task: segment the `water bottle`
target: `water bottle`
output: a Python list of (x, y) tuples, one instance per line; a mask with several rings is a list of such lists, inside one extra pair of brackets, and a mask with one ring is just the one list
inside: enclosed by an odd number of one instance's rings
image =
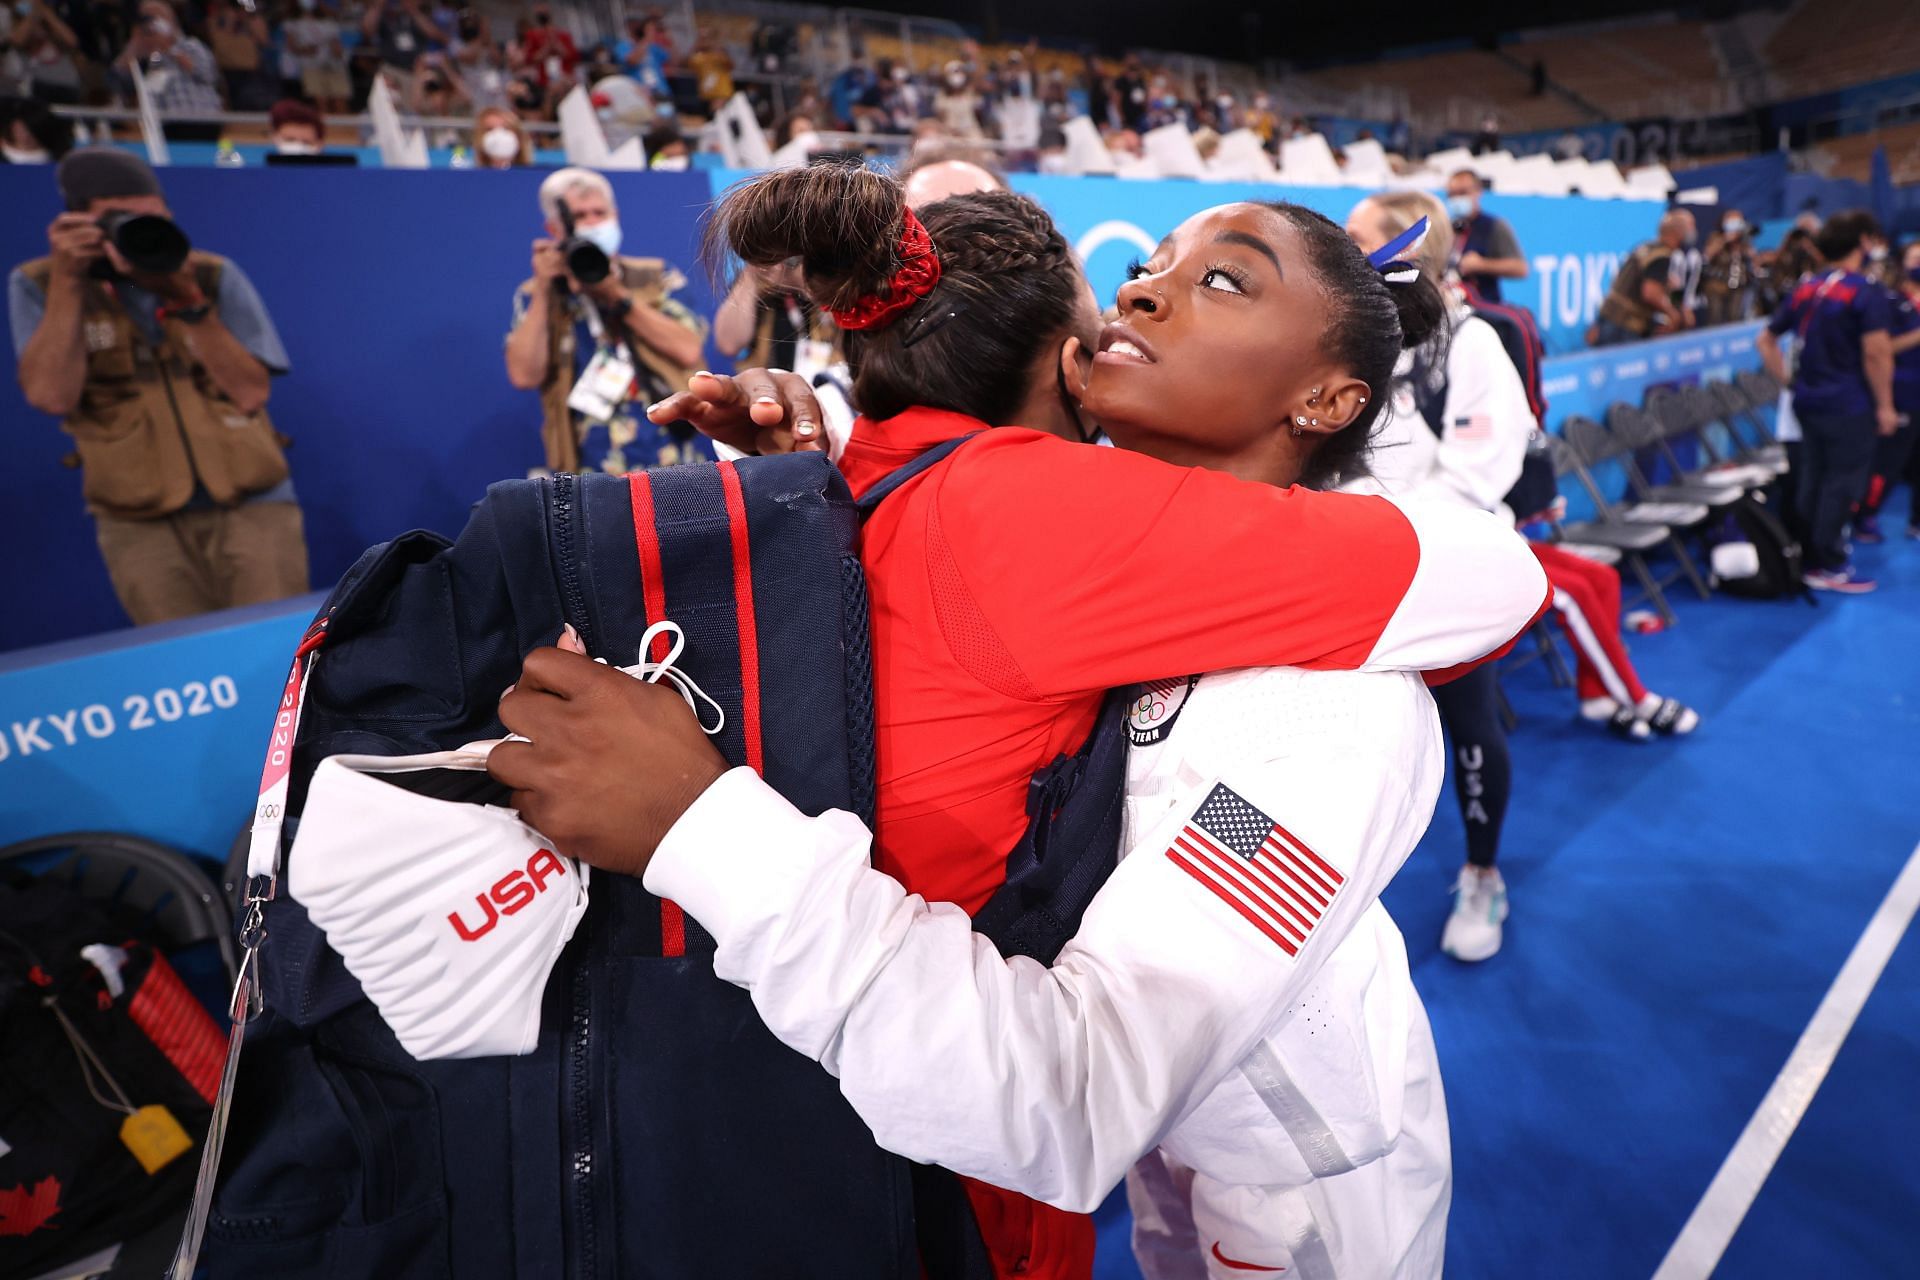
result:
[(222, 138), (218, 144), (215, 162), (218, 167), (243, 167), (245, 163), (244, 157), (238, 152), (230, 140)]
[(452, 149), (450, 160), (450, 167), (454, 169), (470, 169), (474, 167), (473, 157), (466, 146), (457, 146)]

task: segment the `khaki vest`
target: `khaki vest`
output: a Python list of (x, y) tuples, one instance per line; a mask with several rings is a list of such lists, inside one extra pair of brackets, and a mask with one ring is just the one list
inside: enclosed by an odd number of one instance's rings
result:
[[(289, 475), (280, 440), (265, 412), (244, 413), (228, 400), (206, 372), (163, 328), (160, 344), (149, 344), (105, 281), (88, 280), (81, 315), (88, 365), (80, 403), (61, 425), (75, 439), (85, 500), (97, 511), (127, 519), (156, 519), (177, 512), (193, 499), (196, 479), (215, 503), (226, 507), (279, 484)], [(224, 258), (195, 251), (188, 263), (210, 304), (216, 300)], [(24, 264), (21, 272), (45, 293), (51, 277), (50, 258)]]
[[(1631, 333), (1643, 337), (1651, 333), (1655, 312), (1641, 296), (1642, 283), (1646, 280), (1649, 263), (1655, 257), (1673, 252), (1656, 240), (1637, 247), (1623, 263), (1600, 309), (1600, 315)], [(1661, 287), (1665, 290), (1666, 280), (1660, 280)]]
[[(568, 400), (574, 385), (575, 325), (560, 289), (547, 288), (548, 347), (547, 374), (539, 389), (543, 414), (542, 436), (548, 470), (567, 473), (579, 469), (578, 441)], [(667, 264), (661, 258), (617, 258), (624, 284), (635, 305), (660, 309), (669, 296)], [(677, 366), (643, 343), (630, 343), (638, 359), (663, 385), (665, 393), (683, 391), (697, 368)], [(521, 287), (537, 291), (538, 281), (528, 281)]]

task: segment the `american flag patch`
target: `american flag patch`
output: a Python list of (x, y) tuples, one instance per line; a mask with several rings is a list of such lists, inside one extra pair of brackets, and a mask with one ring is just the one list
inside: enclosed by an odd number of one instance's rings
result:
[(1331, 904), (1345, 878), (1268, 815), (1223, 784), (1214, 787), (1167, 850), (1168, 858), (1253, 924), (1291, 956), (1296, 955)]
[(1494, 423), (1489, 415), (1482, 413), (1470, 415), (1456, 417), (1453, 422), (1453, 435), (1456, 440), (1474, 440), (1491, 438)]

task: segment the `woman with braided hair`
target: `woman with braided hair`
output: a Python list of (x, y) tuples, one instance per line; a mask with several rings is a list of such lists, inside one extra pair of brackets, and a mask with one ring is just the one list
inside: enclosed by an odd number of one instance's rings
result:
[[(689, 745), (658, 741), (671, 717), (621, 686), (578, 655), (536, 651), (501, 717), (533, 742), (495, 757), (530, 821), (597, 866), (638, 873), (668, 822), (688, 812), (674, 842), (715, 856), (661, 857), (685, 883), (665, 891), (715, 933), (721, 975), (749, 986), (775, 1034), (827, 1064), (884, 1146), (976, 1178), (967, 1191), (997, 1275), (1087, 1276), (1093, 1236), (1083, 1213), (1199, 1106), (1217, 1108), (1160, 1172), (1191, 1195), (1185, 1213), (1215, 1234), (1185, 1261), (1374, 1248), (1432, 1259), (1445, 1214), (1444, 1111), (1399, 938), (1374, 901), (1429, 817), (1441, 773), (1430, 702), (1406, 670), (1476, 663), (1520, 633), (1544, 605), (1545, 583), (1522, 544), (1494, 520), (1288, 486), (1355, 473), (1400, 349), (1441, 314), (1431, 285), (1393, 291), (1335, 224), (1297, 206), (1225, 205), (1183, 225), (1121, 291), (1122, 319), (1097, 332), (1091, 297), (1068, 246), (1038, 206), (1010, 193), (967, 195), (908, 214), (896, 183), (865, 171), (816, 168), (761, 177), (723, 200), (712, 233), (749, 264), (801, 258), (810, 292), (842, 325), (860, 420), (839, 461), (856, 495), (934, 446), (966, 441), (881, 504), (862, 535), (874, 629), (878, 774), (873, 873), (865, 830), (842, 815), (807, 820), (742, 772), (707, 787)], [(965, 918), (993, 894), (1024, 825), (1028, 779), (1086, 737), (1106, 688), (1166, 676), (1134, 716), (1126, 843), (1133, 850), (1053, 967), (1000, 959)], [(1281, 1055), (1264, 1045), (1298, 1000), (1366, 1013), (1325, 1048), (1383, 1073), (1386, 1113), (1367, 1109), (1305, 1165), (1299, 1139), (1235, 1065), (1257, 1057), (1270, 1082)], [(1295, 1192), (1340, 1167), (1374, 1166), (1390, 1148), (1414, 1153), (1418, 1196), (1395, 1191), (1397, 1171), (1356, 1179), (1383, 1228), (1314, 1244), (1285, 1233), (1320, 1219)], [(743, 444), (782, 424), (751, 422), (746, 378), (705, 405), (678, 398), (655, 408)], [(578, 755), (631, 747), (677, 781), (671, 815), (652, 782), (596, 783)], [(782, 866), (752, 891), (732, 877), (748, 845)], [(1079, 448), (1083, 408), (1123, 449)], [(1190, 679), (1180, 673), (1282, 664), (1314, 669)], [(1264, 1135), (1249, 1134), (1247, 1107), (1266, 1117)]]

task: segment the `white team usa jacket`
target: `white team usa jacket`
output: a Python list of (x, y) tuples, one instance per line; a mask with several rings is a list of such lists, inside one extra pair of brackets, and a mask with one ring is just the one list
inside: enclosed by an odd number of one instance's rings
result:
[(1140, 1249), (1152, 1276), (1246, 1274), (1249, 1259), (1297, 1275), (1437, 1275), (1449, 1184), (1445, 1114), (1425, 1016), (1407, 976), (1404, 944), (1376, 899), (1427, 828), (1444, 772), (1441, 738), (1431, 699), (1413, 674), (1272, 669), (1162, 684), (1136, 718), (1123, 860), (1052, 967), (1001, 956), (952, 904), (927, 904), (869, 866), (870, 833), (848, 814), (802, 815), (745, 768), (727, 773), (676, 824), (645, 874), (646, 888), (688, 909), (717, 939), (716, 972), (750, 990), (759, 1012), (778, 1037), (832, 1071), (883, 1147), (1074, 1210), (1091, 1211), (1148, 1152), (1176, 1175), (1178, 1206), (1162, 1194), (1142, 1224), (1201, 1233), (1196, 1254), (1163, 1237), (1161, 1266)]

